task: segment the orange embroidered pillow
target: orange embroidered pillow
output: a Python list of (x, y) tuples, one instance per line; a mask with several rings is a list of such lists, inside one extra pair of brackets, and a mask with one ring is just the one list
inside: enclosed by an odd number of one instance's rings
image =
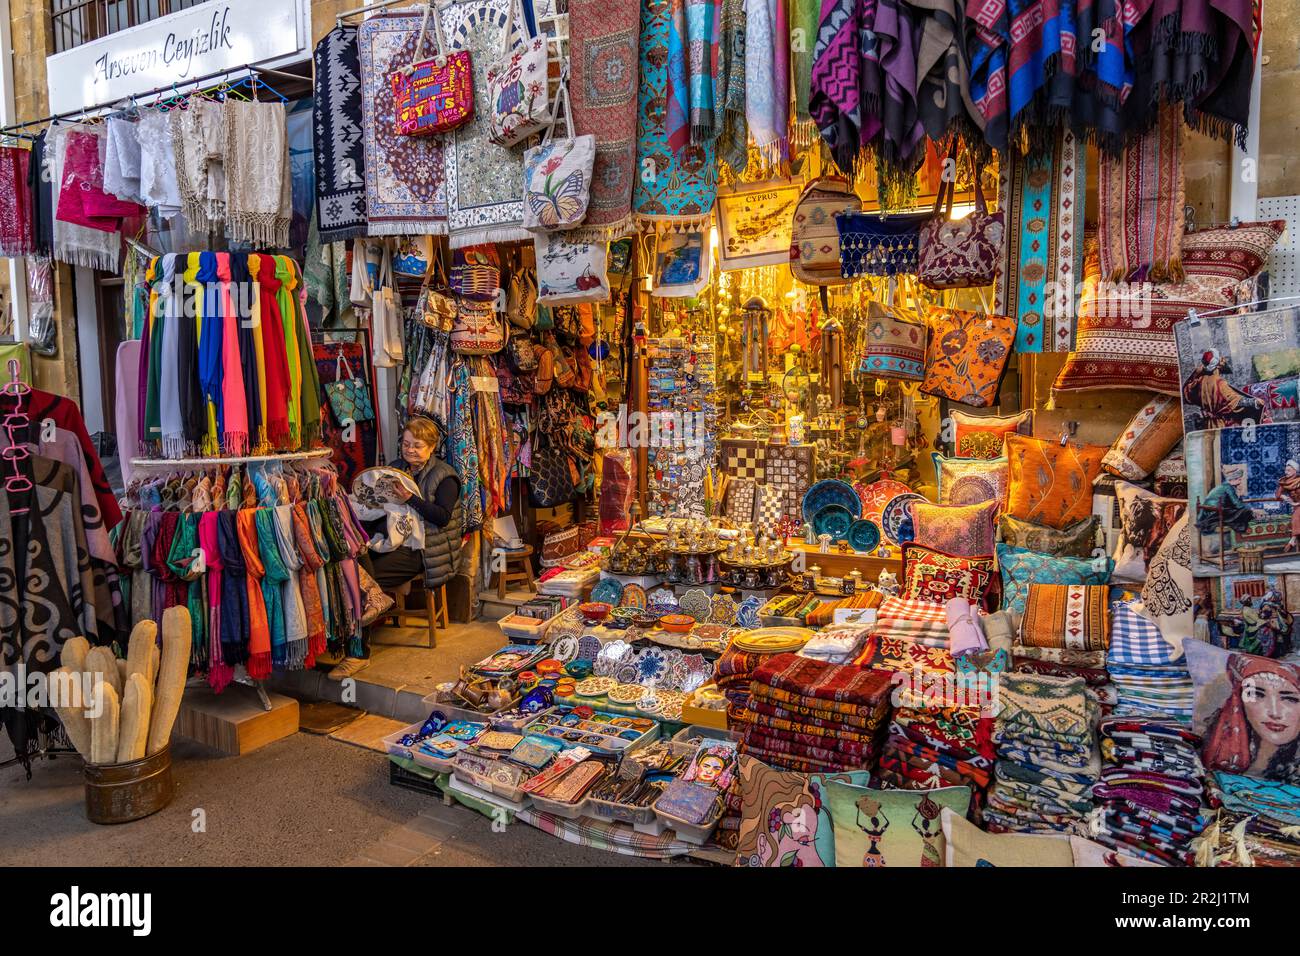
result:
[(1031, 583), (1021, 624), (1020, 643), (1027, 646), (1099, 651), (1109, 648), (1108, 585), (1043, 584)]
[(1061, 530), (1087, 517), (1092, 511), (1093, 482), (1101, 472), (1101, 462), (1109, 448), (1068, 442), (1064, 447), (1058, 441), (1011, 434), (1006, 437), (1006, 448), (1009, 461), (1006, 514)]
[(977, 416), (954, 410), (952, 416), (955, 426), (955, 448), (953, 457), (966, 458), (995, 459), (1002, 455), (1005, 436), (1012, 433), (1030, 434), (1031, 430), (1032, 409), (1012, 416)]

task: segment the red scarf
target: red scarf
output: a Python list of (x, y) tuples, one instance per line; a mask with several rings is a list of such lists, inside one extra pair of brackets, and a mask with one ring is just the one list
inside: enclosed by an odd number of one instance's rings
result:
[(267, 438), (273, 448), (286, 448), (290, 443), (291, 437), (288, 416), (288, 400), (290, 381), (282, 318), (276, 296), (283, 282), (276, 277), (276, 264), (273, 257), (265, 255), (249, 256), (249, 270), (259, 289), (260, 323), (264, 346), (267, 404)]

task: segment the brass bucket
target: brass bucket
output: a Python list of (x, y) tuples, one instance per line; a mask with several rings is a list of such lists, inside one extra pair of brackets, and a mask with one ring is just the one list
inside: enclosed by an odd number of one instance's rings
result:
[(174, 797), (175, 789), (171, 771), (170, 749), (169, 745), (156, 753), (139, 760), (118, 764), (96, 766), (87, 764), (84, 768), (86, 814), (88, 821), (99, 824), (120, 824), (143, 818), (157, 812), (167, 806)]

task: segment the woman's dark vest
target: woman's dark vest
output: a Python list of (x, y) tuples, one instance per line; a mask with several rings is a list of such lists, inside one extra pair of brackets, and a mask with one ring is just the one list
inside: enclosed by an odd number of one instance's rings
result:
[[(459, 495), (447, 526), (439, 528), (426, 519), (423, 556), (425, 587), (431, 589), (447, 583), (456, 573), (463, 535), (463, 507)], [(438, 487), (447, 478), (459, 479), (454, 467), (439, 458), (431, 457), (416, 478), (422, 497), (428, 501), (435, 501)]]

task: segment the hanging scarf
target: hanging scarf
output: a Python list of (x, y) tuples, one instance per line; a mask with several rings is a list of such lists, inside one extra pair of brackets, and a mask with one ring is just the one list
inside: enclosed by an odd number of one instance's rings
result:
[(804, 146), (811, 142), (810, 130), (814, 128), (810, 108), (811, 86), (811, 75), (820, 23), (821, 0), (791, 0), (790, 15), (792, 40), (791, 51), (794, 86), (796, 132), (799, 145)]
[(881, 193), (887, 193), (902, 187), (913, 194), (917, 166), (924, 157), (924, 130), (920, 122), (916, 99), (917, 77), (917, 52), (914, 41), (916, 33), (911, 9), (899, 0), (877, 0), (873, 26), (884, 83), (880, 109), (882, 132), (878, 160), (883, 173), (880, 183)]
[[(115, 272), (118, 267), (121, 243), (120, 218), (96, 219), (74, 200), (72, 193), (80, 190), (81, 185), (92, 186), (87, 165), (98, 166), (98, 140), (92, 128), (84, 126), (53, 124), (51, 133), (54, 158), (52, 196), (52, 209), (58, 212), (53, 217), (53, 257), (62, 263)], [(68, 154), (73, 137), (81, 138), (81, 142), (70, 163)], [(94, 159), (90, 159), (92, 147)]]
[(261, 589), (267, 615), (271, 646), (271, 660), (273, 665), (282, 669), (287, 665), (288, 643), (283, 596), (283, 587), (290, 577), (289, 570), (281, 560), (275, 529), (275, 513), (272, 507), (259, 507), (253, 511), (257, 548), (262, 568)]
[[(207, 570), (208, 610), (208, 656), (207, 679), (214, 692), (219, 693), (233, 680), (233, 672), (223, 659), (222, 642), (222, 622), (225, 591), (223, 580), (223, 565), (219, 543), (219, 512), (209, 511), (199, 517), (199, 540)], [(226, 613), (237, 616), (237, 609), (228, 605)]]
[(781, 159), (787, 158), (789, 153), (791, 82), (789, 0), (768, 0), (769, 17), (772, 24), (773, 54), (773, 72), (771, 78), (773, 86), (773, 117)]
[(53, 186), (53, 153), (49, 147), (46, 131), (42, 131), (33, 139), (28, 170), (27, 190), (33, 218), (33, 241), (35, 254), (49, 258), (53, 245), (54, 193)]
[(303, 445), (302, 406), (303, 365), (299, 339), (300, 326), (297, 315), (295, 290), (297, 285), (297, 276), (291, 260), (286, 256), (263, 257), (263, 272), (273, 261), (278, 285), (275, 291), (275, 301), (281, 322), (287, 380), (288, 419), (290, 436), (289, 447), (295, 450)]
[(182, 203), (177, 176), (177, 161), (174, 150), (168, 113), (148, 109), (141, 117), (137, 129), (137, 136), (141, 149), (140, 188), (144, 203), (164, 219), (173, 218), (180, 213)]
[(670, 148), (677, 152), (689, 144), (700, 144), (714, 140), (717, 132), (714, 122), (714, 112), (717, 104), (716, 85), (721, 23), (721, 0), (674, 0), (668, 41), (669, 65), (667, 135)]
[(225, 101), (225, 166), (227, 193), (226, 232), (230, 240), (268, 248), (288, 246), (292, 211), (285, 106), (280, 103), (246, 102), (231, 98)]
[(449, 438), (450, 462), (456, 470), (461, 480), (465, 530), (474, 530), (484, 523), (483, 494), (478, 446), (473, 425), (474, 403), (470, 371), (463, 357), (457, 356), (451, 371), (452, 406), (451, 417), (451, 432)]
[[(722, 0), (718, 76), (714, 123), (717, 134), (717, 149), (719, 159), (730, 167), (733, 173), (739, 175), (747, 165), (747, 144), (748, 130), (745, 113), (746, 50), (746, 17), (745, 0)], [(807, 36), (811, 45), (815, 30)]]
[(180, 581), (186, 582), (184, 603), (191, 615), (191, 664), (196, 671), (203, 670), (206, 653), (207, 616), (204, 598), (204, 575), (194, 573), (194, 556), (199, 547), (199, 515), (191, 513), (181, 513), (178, 518), (175, 535), (168, 553), (168, 566)]
[(291, 506), (293, 538), (296, 551), (301, 561), (302, 573), (298, 577), (303, 606), (306, 614), (308, 650), (305, 666), (312, 667), (315, 657), (325, 652), (327, 645), (325, 612), (322, 602), (320, 583), (324, 560), (316, 549), (305, 505), (300, 501)]
[(138, 379), (137, 411), (139, 432), (137, 442), (140, 454), (144, 454), (145, 443), (160, 439), (160, 423), (158, 415), (158, 369), (154, 354), (156, 332), (159, 327), (156, 320), (158, 301), (156, 287), (160, 272), (160, 259), (154, 256), (146, 268), (144, 276), (147, 288), (147, 308), (141, 333)]
[(298, 350), (298, 362), (300, 370), (301, 437), (303, 447), (313, 446), (321, 439), (321, 387), (319, 373), (315, 359), (310, 327), (306, 310), (306, 291), (296, 263), (291, 259), (284, 257), (291, 274), (292, 287), (296, 289), (298, 294), (293, 300), (294, 310), (295, 334)]
[(810, 81), (809, 109), (837, 166), (847, 174), (855, 174), (862, 151), (880, 132), (880, 80), (875, 37), (869, 28), (875, 16), (876, 0), (823, 0), (821, 18)]
[(363, 135), (358, 27), (340, 24), (328, 32), (316, 46), (313, 55), (315, 82), (313, 103), (316, 215), (322, 243), (340, 242), (367, 235), (365, 192), (365, 143)]
[(167, 254), (162, 257), (162, 271), (158, 286), (159, 304), (161, 308), (162, 333), (154, 356), (159, 377), (158, 392), (158, 411), (161, 421), (162, 452), (166, 457), (179, 458), (186, 453), (185, 430), (185, 418), (182, 411), (182, 396), (180, 364), (180, 348), (183, 305), (176, 294), (177, 254)]
[(143, 205), (145, 200), (141, 190), (141, 146), (139, 141), (137, 124), (134, 120), (119, 116), (110, 116), (106, 123), (105, 159), (104, 168), (104, 190), (119, 199)]
[(227, 320), (225, 309), (226, 290), (221, 287), (216, 253), (204, 252), (199, 254), (199, 266), (195, 280), (201, 284), (201, 323), (199, 335), (199, 359), (198, 376), (201, 394), (206, 404), (208, 433), (205, 442), (205, 453), (214, 455), (220, 452), (218, 435), (224, 432), (223, 341)]
[(953, 132), (972, 142), (977, 131), (982, 138), (983, 118), (970, 98), (969, 66), (964, 39), (967, 32), (964, 5), (956, 0), (909, 0), (909, 7), (919, 21), (916, 69), (917, 81), (916, 98), (919, 120), (930, 140), (943, 141)]
[[(773, 37), (773, 20), (768, 0), (745, 0), (746, 28), (745, 55), (745, 112), (749, 132), (759, 150), (768, 151), (784, 136), (777, 124), (774, 75), (775, 69), (775, 49)], [(851, 7), (849, 0), (843, 1)]]
[(179, 373), (179, 391), (187, 451), (201, 451), (208, 425), (207, 407), (199, 380), (198, 357), (199, 327), (201, 320), (201, 300), (203, 289), (196, 281), (199, 270), (199, 253), (188, 253), (185, 258), (185, 268), (183, 273), (185, 300), (178, 315), (178, 351), (173, 355), (164, 357), (164, 361), (177, 361)]
[(1113, 283), (1183, 281), (1181, 257), (1185, 201), (1183, 160), (1183, 121), (1181, 109), (1167, 107), (1160, 110), (1160, 120), (1153, 129), (1131, 141), (1117, 159), (1102, 155), (1099, 174), (1098, 221), (1099, 259), (1102, 279)]
[(236, 295), (231, 313), (236, 317), (236, 333), (246, 412), (248, 449), (265, 445), (261, 395), (262, 388), (257, 355), (257, 336), (252, 317), (259, 311), (257, 304), (257, 289), (253, 282), (248, 263), (249, 255), (230, 253), (229, 260), (232, 295)]
[(104, 232), (115, 233), (121, 229), (123, 219), (138, 216), (143, 210), (136, 204), (122, 201), (104, 192), (103, 185), (104, 168), (100, 155), (100, 133), (93, 131), (72, 130), (67, 134), (64, 160), (61, 169), (56, 220)]
[(223, 446), (227, 454), (241, 456), (249, 454), (249, 428), (247, 400), (240, 352), (239, 319), (232, 297), (231, 278), (231, 255), (227, 253), (216, 253), (216, 264), (221, 321), (220, 328), (221, 337), (219, 351), (221, 368), (218, 374), (221, 385), (221, 421)]
[[(224, 170), (225, 136), (224, 110), (221, 104), (200, 98), (190, 100), (187, 108), (169, 111), (169, 129), (176, 159), (177, 179), (182, 208), (190, 229), (199, 234), (208, 232), (225, 219), (226, 187)], [(248, 146), (237, 142), (236, 149)]]
[(35, 252), (34, 223), (34, 212), (31, 194), (28, 190), (29, 163), (31, 156), (28, 150), (14, 147), (0, 147), (0, 257), (15, 258), (31, 255)]
[(259, 551), (256, 515), (262, 509), (242, 508), (236, 512), (236, 524), (239, 545), (244, 561), (246, 575), (245, 580), (249, 613), (248, 650), (247, 671), (252, 679), (264, 679), (272, 673), (272, 657), (271, 612), (275, 609), (268, 606), (262, 587), (262, 580), (266, 570)]
[(258, 323), (262, 341), (261, 366), (265, 371), (265, 384), (267, 423), (267, 440), (274, 449), (292, 447), (296, 440), (295, 430), (291, 421), (290, 376), (285, 338), (285, 331), (278, 295), (282, 284), (276, 273), (276, 263), (273, 256), (249, 256), (250, 271), (258, 284), (260, 310)]
[(175, 571), (169, 560), (181, 516), (179, 512), (165, 511), (161, 515), (153, 541), (150, 570), (159, 586), (156, 592), (155, 611), (161, 621), (162, 612), (171, 607), (187, 604), (189, 586)]
[(249, 592), (244, 554), (240, 541), (237, 517), (239, 512), (234, 510), (218, 511), (217, 540), (223, 569), (222, 584), (221, 645), (221, 658), (228, 667), (247, 663), (249, 650), (250, 618)]
[(290, 669), (301, 669), (314, 666), (314, 655), (310, 654), (308, 638), (309, 624), (302, 593), (300, 572), (304, 564), (295, 544), (293, 509), (289, 503), (282, 503), (273, 508), (275, 542), (280, 562), (287, 575), (281, 586), (285, 641), (284, 666)]
[[(267, 374), (265, 352), (265, 333), (262, 317), (262, 294), (259, 281), (259, 256), (250, 255), (245, 258), (250, 285), (246, 286), (250, 311), (250, 351), (251, 361), (245, 359), (251, 367), (256, 390), (250, 393), (250, 403), (255, 403), (257, 407), (258, 430), (256, 448), (259, 454), (266, 454), (271, 448), (268, 436), (269, 427), (267, 397)], [(241, 338), (241, 354), (244, 343)]]

